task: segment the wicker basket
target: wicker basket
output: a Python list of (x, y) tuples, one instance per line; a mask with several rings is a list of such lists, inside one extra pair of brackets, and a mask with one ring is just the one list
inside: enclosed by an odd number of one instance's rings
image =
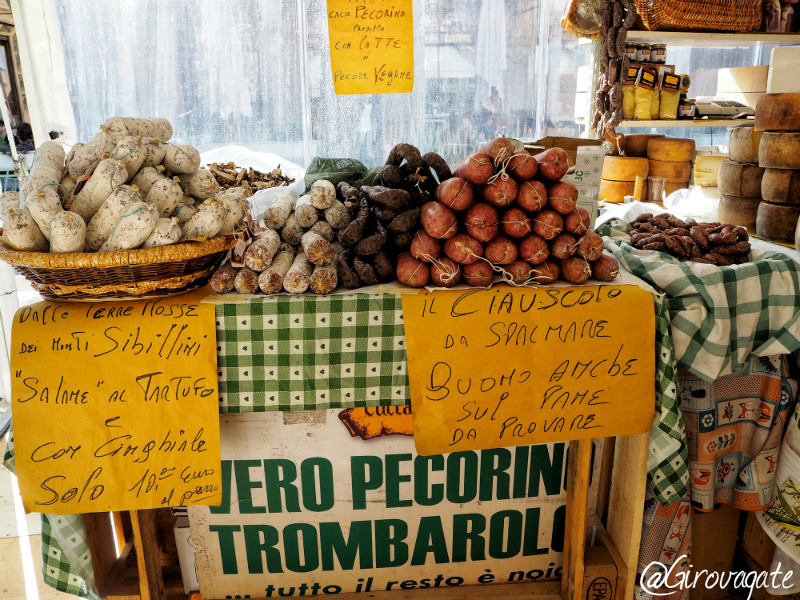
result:
[(762, 21), (762, 0), (634, 0), (635, 7), (647, 29), (652, 30), (707, 31), (725, 31), (734, 32), (757, 31), (761, 29)]
[(116, 301), (167, 297), (187, 292), (203, 286), (230, 247), (230, 237), (218, 237), (204, 242), (189, 242), (147, 249), (112, 252), (52, 254), (13, 250), (0, 242), (0, 259), (10, 264), (28, 279), (39, 293), (48, 300), (80, 302)]

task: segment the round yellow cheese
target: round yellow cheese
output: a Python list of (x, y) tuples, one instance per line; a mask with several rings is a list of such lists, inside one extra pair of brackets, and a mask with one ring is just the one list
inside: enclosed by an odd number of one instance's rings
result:
[(649, 177), (667, 177), (667, 183), (683, 183), (687, 182), (691, 179), (692, 171), (692, 162), (684, 161), (679, 162), (671, 161), (649, 160)]
[(624, 136), (622, 143), (623, 151), (625, 156), (634, 157), (643, 157), (647, 155), (647, 144), (650, 139), (659, 138), (663, 138), (666, 136), (662, 134), (630, 134)]
[(758, 208), (756, 224), (756, 235), (767, 240), (789, 243), (794, 243), (798, 219), (800, 218), (800, 206), (774, 204), (767, 202), (761, 202)]
[(669, 161), (675, 162), (686, 161), (693, 161), (695, 157), (695, 141), (691, 139), (671, 138), (656, 138), (648, 141), (647, 152), (647, 156), (650, 160)]
[(759, 97), (755, 111), (754, 125), (755, 131), (800, 131), (800, 93), (780, 93), (778, 94), (764, 94)]
[(637, 176), (647, 177), (649, 170), (649, 161), (643, 157), (629, 157), (608, 155), (604, 158), (602, 174), (602, 179), (614, 181), (635, 181)]
[(777, 169), (765, 169), (761, 183), (761, 196), (763, 200), (778, 204), (791, 204), (800, 205), (800, 171)]
[(762, 178), (766, 170), (758, 166), (727, 160), (720, 165), (718, 176), (718, 186), (720, 193), (733, 196), (753, 197), (761, 197)]
[[(635, 182), (631, 181), (614, 181), (602, 179), (600, 184), (599, 199), (607, 202), (616, 203), (624, 203), (624, 196), (633, 196), (634, 190)], [(645, 182), (643, 186), (643, 191), (642, 200), (647, 201), (647, 183)]]
[(721, 223), (744, 226), (750, 233), (755, 233), (756, 229), (756, 219), (759, 205), (761, 202), (761, 198), (750, 198), (721, 194), (718, 209), (718, 221)]
[(800, 133), (788, 132), (765, 132), (761, 138), (759, 146), (759, 166), (767, 168), (784, 169), (791, 169), (795, 170), (800, 169)]
[(729, 142), (729, 154), (731, 160), (742, 163), (754, 164), (758, 164), (758, 153), (761, 136), (761, 132), (754, 132), (753, 127), (745, 126), (735, 128), (731, 130)]

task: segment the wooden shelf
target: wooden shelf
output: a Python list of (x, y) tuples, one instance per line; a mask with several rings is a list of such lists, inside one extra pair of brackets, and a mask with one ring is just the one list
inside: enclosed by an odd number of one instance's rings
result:
[(800, 34), (770, 33), (761, 32), (731, 33), (684, 32), (676, 31), (642, 31), (632, 30), (627, 33), (627, 41), (649, 41), (680, 42), (680, 45), (689, 46), (737, 46), (743, 43), (755, 43), (759, 42), (768, 44), (795, 43), (800, 42)]
[(723, 119), (713, 120), (698, 120), (678, 119), (676, 120), (638, 120), (622, 121), (618, 127), (648, 128), (695, 127), (733, 127), (744, 124), (753, 123), (753, 119), (745, 119), (727, 120)]

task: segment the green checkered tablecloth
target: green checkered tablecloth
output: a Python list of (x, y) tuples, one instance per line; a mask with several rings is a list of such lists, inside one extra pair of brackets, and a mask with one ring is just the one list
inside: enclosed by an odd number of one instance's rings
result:
[(664, 294), (671, 322), (673, 342), (678, 364), (708, 383), (745, 367), (753, 356), (789, 354), (800, 347), (800, 264), (782, 252), (775, 251), (779, 246), (762, 244), (772, 249), (768, 250), (753, 247), (752, 262), (728, 267), (718, 267), (690, 262), (681, 262), (664, 253), (640, 250), (632, 247), (624, 222), (614, 220), (604, 226), (602, 233), (610, 237), (605, 245), (626, 269)]
[(404, 405), (410, 402), (407, 371), (401, 296), (396, 294), (350, 294), (325, 297), (293, 296), (254, 297), (250, 301), (233, 303), (217, 300), (216, 313), (220, 412), (240, 413), (285, 410), (310, 410), (378, 405)]

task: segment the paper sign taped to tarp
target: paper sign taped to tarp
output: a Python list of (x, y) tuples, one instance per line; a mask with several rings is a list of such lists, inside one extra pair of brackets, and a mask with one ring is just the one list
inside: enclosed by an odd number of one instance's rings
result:
[(634, 285), (523, 288), (498, 285), (486, 290), (424, 292), (402, 296), (411, 398), (417, 451), (424, 455), (447, 452), (643, 433), (651, 428), (655, 407), (655, 323), (652, 294)]
[(327, 11), (331, 64), (335, 93), (339, 95), (352, 94), (409, 93), (413, 91), (414, 76), (414, 44), (412, 0), (327, 0)]
[[(380, 591), (397, 591), (438, 588), (450, 598), (467, 596), (451, 588), (555, 580), (561, 577), (565, 526), (567, 443), (462, 452), (425, 458), (414, 453), (409, 406), (381, 406), (361, 408), (221, 415), (223, 498), (220, 507), (193, 506), (188, 509), (202, 598), (272, 598), (362, 593), (366, 599)], [(484, 596), (492, 599), (499, 594), (486, 590)]]
[(199, 304), (203, 292), (161, 300), (84, 304), (42, 302), (19, 310), (13, 319), (11, 359), (12, 393), (16, 465), (24, 505), (27, 511), (64, 514), (139, 509), (198, 504), (218, 504), (221, 498), (215, 320), (213, 304)]

